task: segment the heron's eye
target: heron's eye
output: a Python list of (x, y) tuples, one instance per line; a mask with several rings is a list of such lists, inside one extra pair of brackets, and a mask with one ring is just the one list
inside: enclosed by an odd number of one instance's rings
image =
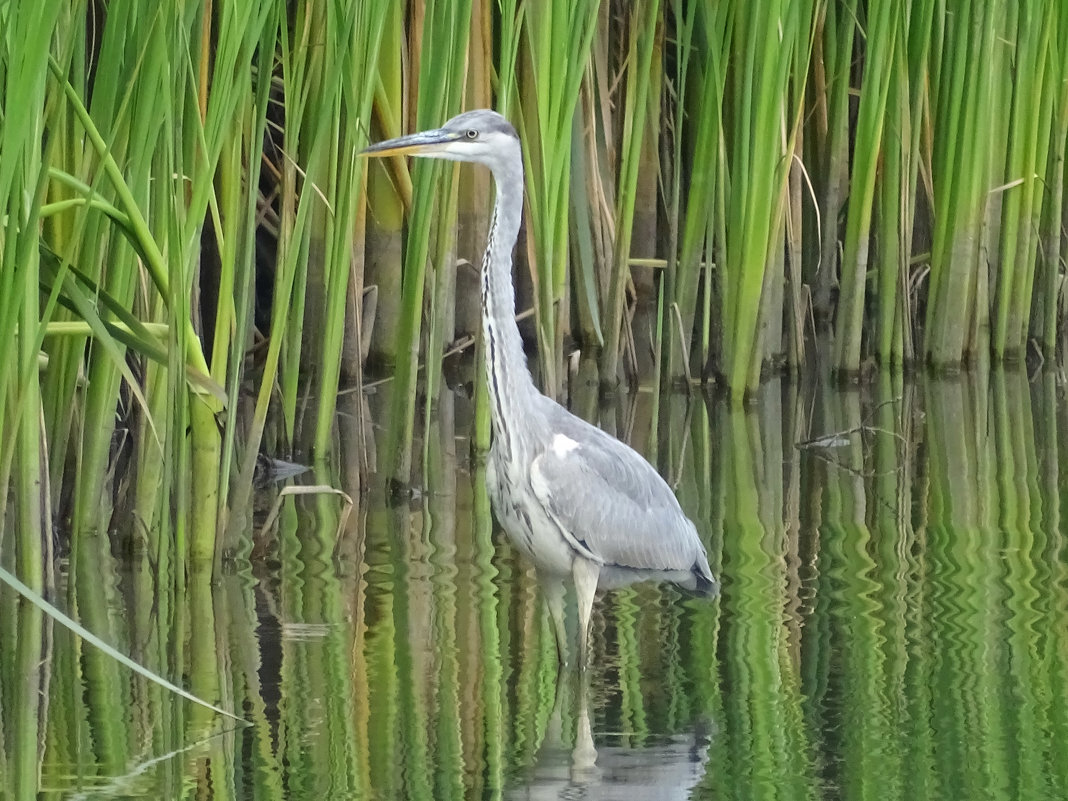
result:
[(479, 135), (478, 131), (474, 129), (470, 129), (466, 131), (466, 137), (471, 140), (477, 139)]

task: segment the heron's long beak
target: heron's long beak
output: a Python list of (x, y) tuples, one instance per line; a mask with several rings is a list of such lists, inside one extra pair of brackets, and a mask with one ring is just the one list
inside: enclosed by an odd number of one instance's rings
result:
[(381, 157), (395, 155), (424, 155), (436, 153), (442, 147), (463, 137), (463, 133), (441, 129), (435, 129), (387, 140), (370, 146), (360, 152), (360, 156), (375, 157)]

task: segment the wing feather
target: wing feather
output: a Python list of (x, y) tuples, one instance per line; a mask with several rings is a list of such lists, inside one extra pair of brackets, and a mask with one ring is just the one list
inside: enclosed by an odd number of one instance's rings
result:
[(542, 506), (579, 551), (584, 551), (603, 564), (643, 570), (691, 570), (696, 565), (703, 573), (708, 571), (704, 549), (693, 525), (682, 511), (675, 496), (663, 479), (649, 463), (632, 449), (593, 426), (565, 412), (553, 422), (554, 431), (565, 440), (550, 440), (533, 461), (531, 469), (532, 487)]

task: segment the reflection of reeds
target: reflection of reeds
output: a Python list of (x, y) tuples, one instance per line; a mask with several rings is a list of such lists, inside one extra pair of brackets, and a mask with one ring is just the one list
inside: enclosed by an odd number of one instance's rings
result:
[[(668, 587), (638, 586), (606, 595), (597, 603), (588, 707), (595, 746), (640, 748), (699, 723), (712, 731), (703, 786), (711, 792), (743, 781), (808, 797), (824, 786), (877, 787), (884, 798), (930, 796), (934, 787), (977, 786), (976, 763), (1013, 798), (1037, 787), (1068, 785), (1047, 738), (1064, 726), (1063, 649), (1055, 636), (1068, 619), (1056, 473), (1063, 429), (1054, 381), (1031, 386), (1022, 373), (1002, 372), (983, 382), (957, 380), (911, 385), (890, 375), (867, 391), (823, 392), (811, 412), (792, 390), (769, 384), (749, 411), (667, 394), (660, 399), (659, 459), (704, 538), (724, 589), (719, 601), (688, 599)], [(11, 781), (43, 781), (56, 788), (133, 775), (149, 795), (197, 782), (234, 795), (352, 794), (419, 798), (491, 795), (529, 775), (547, 743), (577, 746), (575, 702), (559, 699), (555, 647), (531, 572), (493, 528), (479, 465), (468, 468), (465, 448), (454, 450), (463, 401), (446, 396), (424, 438), (426, 496), (391, 508), (381, 495), (369, 495), (337, 545), (338, 510), (320, 497), (297, 498), (274, 523), (251, 584), (242, 574), (224, 574), (218, 589), (194, 572), (180, 594), (145, 559), (123, 567), (99, 536), (80, 539), (64, 604), (142, 663), (235, 710), (254, 724), (195, 747), (181, 762), (152, 759), (182, 750), (218, 725), (35, 615), (0, 615), (0, 666), (0, 764)], [(649, 435), (651, 396), (642, 394), (626, 409), (592, 407), (638, 447)], [(43, 760), (30, 739), (6, 737), (11, 728), (40, 732)], [(27, 680), (42, 693), (23, 693)]]

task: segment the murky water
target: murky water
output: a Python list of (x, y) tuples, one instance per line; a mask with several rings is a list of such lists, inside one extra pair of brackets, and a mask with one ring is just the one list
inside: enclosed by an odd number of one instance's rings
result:
[[(1062, 799), (1068, 796), (1068, 561), (1061, 510), (1068, 470), (1068, 413), (1056, 376), (997, 375), (903, 386), (888, 380), (861, 391), (799, 390), (769, 384), (753, 409), (731, 411), (713, 400), (637, 395), (609, 409), (579, 408), (652, 458), (674, 486), (704, 538), (724, 590), (716, 601), (691, 598), (669, 587), (637, 586), (603, 596), (594, 609), (593, 668), (585, 678), (557, 671), (554, 642), (533, 575), (491, 523), (481, 470), (467, 460), (467, 406), (463, 398), (446, 398), (425, 442), (420, 494), (398, 506), (374, 491), (363, 496), (338, 537), (340, 503), (328, 495), (286, 501), (276, 527), (235, 537), (221, 582), (191, 579), (178, 591), (151, 554), (116, 554), (102, 535), (77, 544), (66, 569), (59, 605), (141, 663), (249, 721), (237, 727), (146, 682), (3, 591), (0, 595), (0, 798), (400, 799), (447, 798), (697, 798)], [(351, 488), (351, 454), (339, 453), (337, 463), (297, 480)]]

